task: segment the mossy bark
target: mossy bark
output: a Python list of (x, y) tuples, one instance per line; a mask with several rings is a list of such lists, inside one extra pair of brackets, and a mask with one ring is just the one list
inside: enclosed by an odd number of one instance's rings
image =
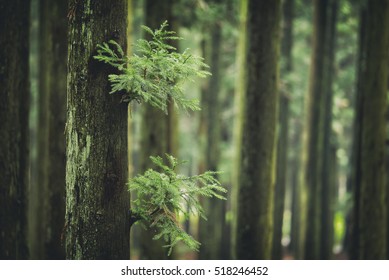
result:
[(67, 60), (67, 1), (52, 1), (40, 0), (39, 5), (40, 12), (39, 49), (39, 83), (38, 103), (37, 152), (38, 156), (33, 163), (37, 169), (37, 181), (31, 182), (29, 210), (29, 230), (30, 258), (35, 259), (65, 259), (65, 253), (64, 248), (61, 243), (61, 235), (64, 224), (65, 208), (65, 137), (64, 133), (66, 110), (66, 82)]
[[(274, 229), (273, 244), (272, 259), (282, 259), (282, 243), (281, 245), (282, 236), (283, 220), (285, 204), (286, 183), (287, 173), (288, 138), (289, 124), (289, 101), (292, 89), (288, 81), (285, 81), (280, 92), (279, 103), (277, 155), (276, 173), (277, 175), (276, 180), (274, 201)], [(287, 77), (292, 71), (292, 58), (293, 36), (293, 24), (294, 2), (293, 0), (286, 0), (283, 5), (283, 31), (282, 46), (281, 50), (283, 59), (283, 63), (281, 69), (281, 75)]]
[[(142, 105), (142, 132), (140, 143), (141, 147), (140, 164), (140, 171), (143, 172), (150, 168), (155, 168), (149, 157), (152, 156), (164, 156), (166, 152), (177, 157), (177, 113), (174, 108), (174, 104), (170, 103), (168, 107), (168, 115), (159, 109), (147, 104)], [(147, 0), (145, 3), (145, 24), (152, 29), (158, 29), (165, 20), (168, 20), (169, 26), (169, 30), (178, 31), (172, 13), (174, 0), (160, 1)], [(164, 240), (158, 241), (151, 240), (155, 234), (153, 229), (142, 230), (140, 242), (140, 259), (167, 259), (167, 250), (161, 246), (165, 245)]]
[(355, 250), (352, 258), (365, 259), (386, 259), (386, 234), (387, 212), (386, 197), (387, 193), (386, 186), (385, 146), (386, 136), (387, 84), (389, 36), (389, 1), (381, 1), (373, 0), (368, 2), (362, 8), (360, 36), (357, 95), (356, 120), (355, 133), (356, 137), (355, 148), (355, 156), (353, 164), (354, 202), (354, 237), (353, 244)]
[(280, 32), (281, 1), (256, 1), (250, 0), (248, 4), (247, 31), (247, 53), (246, 58), (247, 72), (247, 85), (245, 99), (245, 109), (243, 113), (243, 123), (238, 200), (237, 241), (236, 240), (237, 258), (242, 259), (271, 259), (271, 253), (273, 230), (273, 207), (275, 176), (276, 124), (277, 120), (278, 82), (278, 67)]
[(0, 203), (1, 207), (0, 216), (0, 259), (26, 259), (28, 255), (26, 240), (26, 197), (28, 182), (28, 119), (29, 93), (29, 35), (30, 1), (26, 0), (5, 1), (0, 0), (0, 43), (1, 47), (0, 60), (0, 120), (1, 124), (0, 135)]
[(66, 222), (64, 230), (66, 237), (66, 258), (71, 259), (129, 259), (129, 195), (126, 184), (128, 167), (127, 152), (127, 104), (120, 102), (121, 98), (120, 94), (109, 94), (110, 88), (107, 75), (114, 70), (105, 64), (96, 61), (93, 57), (96, 53), (96, 45), (114, 38), (125, 50), (127, 42), (126, 34), (127, 22), (127, 1), (123, 0), (107, 1), (100, 0), (90, 1), (82, 1), (74, 0), (70, 2), (68, 14), (70, 22), (69, 30), (67, 118), (66, 130), (67, 152), (66, 177)]

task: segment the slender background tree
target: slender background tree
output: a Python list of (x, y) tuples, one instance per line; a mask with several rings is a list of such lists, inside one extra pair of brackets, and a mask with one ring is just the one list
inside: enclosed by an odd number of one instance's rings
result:
[(67, 1), (53, 1), (49, 2), (43, 0), (37, 1), (39, 6), (39, 51), (37, 55), (39, 59), (38, 70), (38, 119), (36, 133), (37, 141), (36, 156), (31, 163), (38, 168), (31, 172), (37, 172), (32, 181), (29, 195), (29, 235), (30, 257), (34, 259), (61, 259), (65, 257), (64, 248), (61, 243), (61, 235), (64, 224), (65, 208), (65, 138), (64, 134), (66, 110), (67, 43)]
[(0, 135), (0, 203), (1, 207), (0, 216), (0, 259), (26, 259), (28, 255), (26, 236), (26, 199), (28, 184), (28, 123), (29, 101), (29, 29), (30, 1), (26, 0), (8, 1), (1, 0), (0, 5), (0, 86), (0, 120), (1, 124)]

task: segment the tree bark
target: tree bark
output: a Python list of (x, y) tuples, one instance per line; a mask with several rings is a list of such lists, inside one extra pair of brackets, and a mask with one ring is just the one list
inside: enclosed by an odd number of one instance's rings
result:
[(238, 259), (270, 259), (273, 233), (273, 207), (275, 176), (276, 125), (277, 118), (278, 82), (278, 64), (280, 33), (280, 19), (281, 1), (255, 1), (251, 0), (248, 4), (247, 31), (247, 54), (246, 58), (247, 68), (247, 84), (245, 100), (245, 109), (243, 113), (243, 126), (241, 151), (238, 202), (237, 237), (236, 250)]
[(127, 104), (120, 102), (121, 98), (120, 94), (109, 94), (110, 88), (107, 75), (114, 70), (109, 66), (96, 61), (93, 57), (96, 53), (96, 45), (114, 38), (126, 51), (127, 1), (123, 0), (107, 1), (100, 0), (90, 1), (82, 1), (74, 0), (70, 2), (68, 15), (70, 20), (69, 37), (67, 119), (66, 129), (67, 151), (66, 178), (66, 222), (65, 226), (66, 236), (66, 258), (71, 259), (129, 259), (129, 194), (126, 186), (128, 169), (127, 150)]
[(5, 1), (0, 0), (0, 43), (1, 47), (0, 62), (0, 121), (1, 125), (0, 136), (0, 203), (1, 207), (0, 218), (0, 259), (26, 259), (28, 255), (26, 240), (26, 197), (28, 182), (28, 116), (29, 94), (29, 13), (30, 1), (26, 0)]

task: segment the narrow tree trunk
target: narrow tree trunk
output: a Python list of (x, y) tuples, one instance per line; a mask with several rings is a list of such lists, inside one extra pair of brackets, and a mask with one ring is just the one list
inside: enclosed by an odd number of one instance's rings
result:
[(234, 159), (234, 167), (232, 172), (231, 211), (233, 215), (231, 233), (231, 255), (233, 259), (237, 258), (236, 254), (237, 250), (237, 222), (238, 202), (239, 182), (240, 166), (241, 154), (242, 138), (243, 116), (245, 100), (246, 80), (246, 64), (245, 66), (247, 49), (247, 18), (248, 0), (240, 0), (239, 23), (239, 40), (237, 48), (236, 62), (238, 75), (237, 73), (236, 87), (234, 99), (234, 121), (233, 142), (235, 152)]
[(65, 259), (65, 253), (64, 248), (61, 244), (61, 235), (64, 224), (65, 208), (65, 141), (64, 130), (65, 126), (66, 104), (67, 26), (67, 1), (51, 1), (41, 0), (39, 4), (40, 13), (39, 50), (39, 98), (37, 135), (38, 139), (37, 148), (37, 157), (33, 163), (37, 166), (37, 180), (31, 183), (29, 213), (29, 228), (30, 258), (35, 259)]
[[(207, 170), (217, 171), (220, 157), (221, 122), (220, 115), (220, 87), (221, 71), (220, 67), (222, 35), (221, 23), (216, 21), (210, 26), (204, 28), (205, 37), (204, 40), (204, 56), (209, 62), (212, 74), (208, 81), (208, 85), (202, 89), (202, 95), (201, 99), (202, 109), (201, 113), (203, 116), (205, 126), (203, 131), (205, 134), (202, 150), (204, 161), (204, 171)], [(221, 254), (223, 235), (223, 225), (225, 221), (225, 205), (224, 201), (214, 198), (203, 200), (203, 207), (207, 216), (207, 221), (201, 219), (199, 223), (199, 238), (201, 245), (199, 256), (200, 259), (221, 259)], [(220, 5), (218, 1), (214, 1), (215, 4)]]
[(321, 199), (323, 191), (322, 181), (323, 163), (322, 161), (324, 140), (323, 135), (324, 131), (325, 97), (327, 90), (326, 67), (325, 54), (327, 41), (328, 19), (328, 0), (316, 0), (314, 3), (314, 20), (313, 43), (313, 48), (311, 60), (311, 67), (309, 91), (306, 105), (307, 111), (305, 148), (304, 155), (304, 170), (303, 185), (307, 192), (307, 200), (308, 204), (307, 211), (307, 220), (305, 246), (305, 259), (320, 259), (320, 242), (323, 232), (321, 220), (322, 216), (322, 203)]
[(28, 117), (29, 95), (29, 63), (29, 13), (30, 1), (26, 0), (5, 1), (0, 0), (0, 43), (1, 47), (0, 54), (0, 121), (1, 125), (0, 134), (0, 203), (1, 207), (0, 216), (0, 259), (26, 259), (28, 255), (26, 240), (26, 195), (28, 183)]
[(320, 247), (320, 259), (331, 259), (332, 255), (333, 239), (334, 231), (333, 227), (334, 207), (334, 195), (335, 187), (332, 178), (335, 175), (331, 173), (333, 163), (331, 159), (332, 157), (332, 148), (331, 139), (333, 138), (332, 127), (332, 116), (333, 94), (333, 89), (332, 85), (334, 69), (335, 44), (336, 34), (337, 10), (338, 5), (337, 1), (331, 0), (328, 9), (328, 19), (327, 26), (328, 24), (325, 56), (326, 83), (325, 101), (324, 117), (323, 150), (322, 157), (323, 161), (322, 182), (323, 187), (321, 200), (322, 206), (322, 216), (321, 220), (322, 226), (322, 235)]
[(386, 259), (386, 218), (387, 212), (385, 183), (386, 179), (385, 152), (386, 130), (387, 85), (389, 36), (389, 1), (383, 1), (371, 0), (362, 9), (360, 36), (360, 58), (358, 68), (357, 100), (355, 130), (356, 136), (353, 178), (354, 188), (354, 237), (353, 244), (356, 249), (352, 257), (360, 259)]
[[(282, 237), (283, 217), (285, 205), (285, 194), (286, 190), (288, 143), (289, 119), (289, 101), (292, 89), (286, 80), (280, 93), (279, 104), (279, 124), (277, 150), (277, 172), (275, 192), (274, 221), (273, 249), (272, 256), (273, 259), (282, 259), (282, 245), (281, 243)], [(292, 57), (293, 35), (293, 24), (294, 2), (293, 0), (284, 1), (283, 8), (283, 28), (282, 51), (282, 55), (284, 59), (284, 64), (281, 69), (282, 75), (287, 77), (292, 72)]]
[(69, 48), (67, 118), (66, 132), (67, 144), (66, 189), (66, 258), (71, 259), (129, 259), (129, 196), (126, 184), (128, 167), (127, 152), (127, 104), (120, 102), (121, 98), (120, 94), (109, 94), (110, 87), (107, 76), (114, 69), (93, 59), (96, 52), (96, 44), (105, 42), (111, 39), (116, 40), (125, 50), (127, 42), (126, 34), (127, 22), (127, 1), (123, 0), (108, 1), (97, 0), (93, 1), (71, 1), (68, 14), (70, 22), (69, 37)]
[(277, 64), (278, 60), (280, 36), (279, 32), (280, 20), (281, 1), (258, 1), (250, 0), (248, 4), (247, 31), (247, 42), (248, 46), (246, 59), (247, 67), (247, 86), (245, 100), (245, 110), (243, 114), (243, 126), (240, 168), (240, 188), (238, 194), (237, 247), (237, 258), (242, 259), (271, 259), (271, 253), (273, 230), (273, 207), (275, 176), (275, 166), (276, 132), (278, 91), (277, 87), (278, 79)]

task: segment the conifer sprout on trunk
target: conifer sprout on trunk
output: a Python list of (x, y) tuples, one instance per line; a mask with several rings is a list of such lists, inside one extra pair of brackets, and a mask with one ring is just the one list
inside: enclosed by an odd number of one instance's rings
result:
[[(151, 37), (150, 41), (139, 39), (134, 46), (134, 54), (130, 57), (126, 56), (120, 45), (113, 40), (98, 45), (98, 53), (94, 58), (118, 69), (119, 74), (110, 74), (108, 77), (112, 87), (111, 94), (122, 94), (121, 101), (130, 103), (134, 101), (140, 103), (146, 103), (167, 113), (170, 102), (174, 102), (177, 107), (184, 110), (199, 110), (198, 100), (185, 98), (183, 90), (183, 83), (195, 77), (205, 77), (211, 74), (204, 69), (209, 68), (200, 57), (190, 54), (188, 50), (178, 54), (175, 47), (169, 45), (168, 41), (179, 40), (173, 31), (166, 31), (168, 25), (166, 21), (158, 29), (154, 30), (146, 26), (142, 27)], [(189, 177), (177, 174), (175, 170), (182, 163), (172, 156), (166, 153), (167, 163), (159, 156), (150, 156), (152, 161), (160, 172), (150, 169), (130, 180), (129, 190), (136, 193), (130, 212), (130, 226), (139, 221), (145, 226), (157, 232), (153, 239), (162, 239), (167, 242), (168, 254), (171, 254), (173, 246), (182, 240), (191, 250), (198, 250), (200, 243), (182, 229), (178, 221), (179, 215), (187, 220), (191, 214), (197, 214), (206, 219), (205, 212), (199, 202), (199, 195), (211, 198), (225, 199), (220, 193), (227, 192), (216, 178), (218, 171), (208, 171), (202, 174)], [(183, 206), (189, 204), (189, 208)]]
[(95, 59), (109, 64), (119, 70), (120, 74), (109, 74), (109, 80), (112, 86), (111, 93), (117, 93), (122, 94), (121, 101), (129, 103), (133, 101), (140, 103), (147, 103), (167, 113), (169, 102), (173, 101), (176, 106), (184, 110), (200, 110), (198, 99), (186, 99), (183, 92), (183, 82), (190, 80), (196, 76), (205, 77), (211, 73), (199, 69), (208, 68), (201, 57), (192, 54), (186, 49), (182, 54), (175, 52), (176, 48), (168, 44), (168, 40), (179, 40), (180, 38), (175, 35), (175, 32), (166, 30), (168, 24), (166, 20), (159, 29), (153, 30), (146, 26), (141, 27), (151, 36), (152, 40), (148, 41), (140, 38), (134, 45), (134, 55), (130, 57), (126, 56), (118, 43), (113, 40), (98, 45), (98, 54)]
[[(183, 163), (179, 161), (171, 155), (166, 155), (167, 164), (161, 157), (150, 157), (151, 161), (163, 172), (158, 172), (152, 169), (147, 170), (143, 175), (139, 175), (129, 181), (129, 189), (136, 192), (136, 199), (132, 202), (131, 217), (131, 225), (139, 221), (157, 232), (153, 239), (163, 239), (167, 244), (169, 255), (173, 247), (177, 242), (182, 241), (192, 250), (198, 250), (200, 243), (184, 231), (179, 224), (178, 220), (181, 215), (186, 221), (191, 214), (197, 214), (206, 220), (206, 215), (199, 201), (199, 196), (204, 196), (209, 198), (226, 199), (221, 194), (227, 192), (215, 177), (219, 172), (208, 171), (202, 174), (188, 177), (176, 173), (176, 169)], [(189, 205), (189, 213), (187, 209), (185, 205)]]

